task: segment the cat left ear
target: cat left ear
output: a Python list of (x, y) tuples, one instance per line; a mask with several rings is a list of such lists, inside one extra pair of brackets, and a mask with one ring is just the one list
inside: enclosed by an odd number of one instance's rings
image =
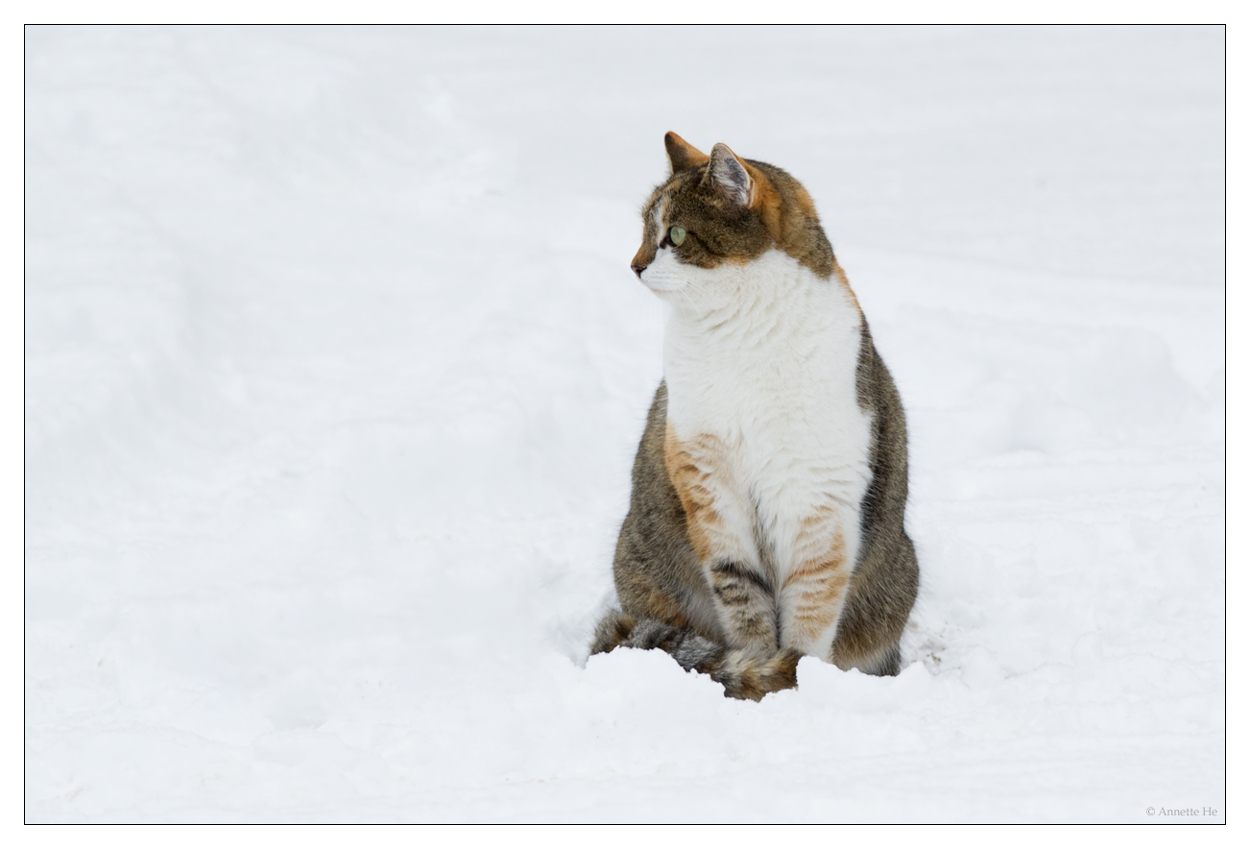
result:
[(717, 143), (712, 150), (705, 180), (709, 180), (726, 199), (738, 206), (748, 207), (752, 204), (754, 192), (754, 183), (744, 163), (723, 143)]
[(708, 156), (691, 145), (674, 132), (670, 131), (665, 134), (664, 141), (672, 172), (676, 173), (691, 167), (701, 165), (708, 161)]

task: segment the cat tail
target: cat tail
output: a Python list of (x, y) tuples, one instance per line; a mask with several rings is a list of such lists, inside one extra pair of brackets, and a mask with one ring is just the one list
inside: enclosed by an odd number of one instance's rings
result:
[(797, 687), (797, 664), (803, 654), (793, 649), (785, 649), (766, 656), (760, 656), (719, 644), (700, 635), (689, 628), (669, 624), (653, 619), (638, 619), (616, 610), (610, 610), (597, 626), (590, 654), (609, 652), (619, 646), (647, 649), (660, 648), (672, 656), (685, 669), (707, 674), (714, 680), (723, 685), (727, 696), (758, 701), (767, 693)]

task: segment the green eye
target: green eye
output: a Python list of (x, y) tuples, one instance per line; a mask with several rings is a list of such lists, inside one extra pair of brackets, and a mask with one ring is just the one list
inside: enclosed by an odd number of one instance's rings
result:
[(681, 226), (674, 226), (670, 228), (669, 237), (674, 246), (680, 246), (683, 242), (686, 236), (686, 232)]

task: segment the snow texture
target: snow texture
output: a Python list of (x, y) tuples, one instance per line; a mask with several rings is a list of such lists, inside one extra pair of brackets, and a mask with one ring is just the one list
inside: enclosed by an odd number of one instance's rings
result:
[[(1223, 821), (1224, 814), (1223, 30), (1219, 28), (662, 30), (200, 29), (26, 29), (26, 335), (25, 808), (28, 821)], [(586, 659), (589, 630), (612, 597), (611, 560), (645, 412), (661, 373), (661, 306), (628, 269), (642, 229), (637, 208), (665, 172), (662, 134), (671, 128), (706, 151), (716, 142), (787, 169), (808, 187), (906, 404), (911, 434), (910, 526), (924, 583), (907, 635), (903, 674), (883, 680), (804, 659), (797, 689), (743, 704), (660, 653), (625, 650)], [(1216, 815), (1168, 818), (1147, 808), (1217, 808)]]

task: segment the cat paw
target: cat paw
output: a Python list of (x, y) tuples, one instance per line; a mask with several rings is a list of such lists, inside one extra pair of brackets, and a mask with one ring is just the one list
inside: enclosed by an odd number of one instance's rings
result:
[(590, 650), (590, 655), (609, 652), (628, 641), (635, 626), (634, 618), (614, 609), (608, 611), (596, 627)]

